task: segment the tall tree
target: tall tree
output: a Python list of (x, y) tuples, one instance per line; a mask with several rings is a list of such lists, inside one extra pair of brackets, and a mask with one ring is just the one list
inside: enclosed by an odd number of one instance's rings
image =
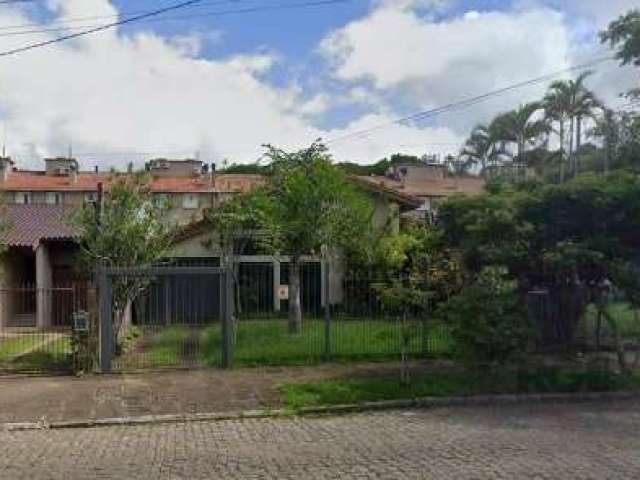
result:
[[(564, 182), (565, 162), (569, 164), (568, 166), (572, 173), (576, 174), (579, 166), (574, 155), (579, 149), (582, 141), (583, 122), (586, 117), (593, 117), (595, 110), (600, 107), (600, 103), (592, 91), (586, 88), (584, 82), (591, 72), (583, 72), (574, 80), (560, 80), (552, 83), (543, 101), (547, 117), (551, 122), (557, 122), (559, 126), (560, 154), (560, 180)], [(566, 140), (565, 136), (567, 123), (568, 121), (568, 152), (565, 152)]]
[(535, 114), (540, 111), (542, 106), (539, 102), (532, 102), (520, 106), (516, 109), (497, 116), (492, 123), (490, 129), (491, 135), (494, 139), (503, 144), (510, 144), (515, 146), (515, 154), (512, 149), (501, 148), (501, 153), (507, 155), (511, 158), (512, 164), (520, 169), (527, 166), (527, 157), (528, 147), (540, 144), (544, 134), (547, 130), (547, 123), (544, 118), (535, 118)]
[(613, 47), (617, 48), (616, 56), (625, 65), (631, 63), (640, 67), (640, 9), (633, 9), (624, 15), (611, 22), (606, 30), (600, 33), (601, 42), (608, 43)]
[[(80, 244), (82, 257), (88, 269), (92, 270), (97, 266), (121, 268), (141, 268), (151, 266), (166, 258), (171, 244), (169, 229), (161, 220), (161, 212), (154, 207), (152, 196), (143, 175), (135, 175), (115, 176), (98, 209), (88, 204), (73, 220), (80, 230)], [(116, 341), (122, 327), (127, 309), (145, 289), (148, 285), (148, 279), (128, 276), (116, 276), (113, 281), (113, 318)]]
[(475, 166), (479, 166), (481, 175), (486, 176), (489, 165), (497, 153), (495, 146), (495, 139), (492, 137), (490, 129), (485, 125), (478, 125), (472, 131), (470, 136), (465, 143), (460, 153), (461, 158), (467, 167)]
[[(602, 43), (609, 43), (612, 48), (616, 48), (616, 57), (621, 61), (622, 65), (633, 64), (640, 67), (640, 9), (635, 9), (630, 11), (626, 14), (611, 22), (606, 30), (600, 33), (600, 38)], [(630, 91), (629, 95), (633, 97), (640, 98), (640, 87)]]
[[(372, 211), (370, 201), (348, 180), (344, 171), (332, 163), (332, 159), (322, 143), (314, 143), (309, 147), (293, 153), (268, 145), (266, 155), (270, 160), (265, 191), (253, 194), (254, 201), (244, 203), (258, 212), (240, 216), (241, 221), (247, 220), (260, 230), (261, 245), (275, 254), (282, 254), (290, 256), (289, 305), (289, 328), (292, 333), (300, 332), (302, 322), (301, 285), (301, 270), (304, 255), (316, 255), (342, 248), (347, 249), (356, 248), (358, 241), (369, 228)], [(237, 227), (227, 226), (232, 230)]]

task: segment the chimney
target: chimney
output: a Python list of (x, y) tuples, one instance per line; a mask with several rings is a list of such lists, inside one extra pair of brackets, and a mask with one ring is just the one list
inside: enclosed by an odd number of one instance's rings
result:
[(99, 172), (99, 168), (96, 164), (95, 168), (94, 166), (95, 174), (98, 174)]

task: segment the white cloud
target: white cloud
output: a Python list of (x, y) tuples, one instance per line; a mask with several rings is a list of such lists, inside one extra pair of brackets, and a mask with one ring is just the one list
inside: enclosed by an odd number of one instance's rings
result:
[[(115, 30), (2, 59), (0, 114), (7, 131), (9, 152), (20, 160), (64, 153), (72, 142), (75, 152), (96, 152), (96, 157), (79, 156), (86, 164), (125, 165), (133, 156), (105, 155), (111, 152), (146, 152), (133, 158), (141, 162), (147, 155), (188, 156), (198, 150), (205, 160), (254, 161), (262, 151), (261, 144), (268, 142), (287, 148), (300, 147), (319, 137), (331, 139), (390, 121), (399, 113), (440, 105), (568, 66), (576, 55), (572, 43), (574, 33), (560, 12), (540, 5), (501, 12), (464, 12), (454, 18), (432, 19), (425, 9), (444, 11), (449, 1), (415, 0), (378, 0), (369, 14), (338, 29), (322, 41), (321, 50), (335, 65), (333, 76), (341, 82), (340, 95), (330, 88), (305, 91), (304, 82), (277, 87), (266, 80), (274, 66), (286, 67), (285, 60), (275, 51), (244, 52), (225, 58), (201, 58), (202, 44), (213, 40), (197, 31), (166, 39), (153, 33), (124, 34)], [(395, 124), (368, 135), (330, 144), (338, 159), (367, 162), (398, 151), (419, 154), (427, 152), (451, 153), (477, 120), (486, 120), (495, 112), (539, 96), (545, 86), (539, 86), (445, 117), (425, 126)], [(49, 4), (61, 16), (111, 15), (117, 12), (108, 0), (49, 0)], [(336, 107), (370, 108), (374, 113), (352, 120), (346, 127), (323, 130), (312, 125)], [(593, 77), (593, 84), (613, 92), (625, 90), (625, 81), (616, 75)], [(13, 8), (0, 11), (0, 27), (30, 21)], [(0, 51), (24, 44), (25, 38), (0, 37)], [(40, 40), (51, 38), (42, 33)]]
[[(159, 155), (181, 152), (184, 157), (198, 150), (212, 160), (226, 157), (248, 161), (257, 158), (263, 143), (272, 142), (287, 147), (299, 146), (320, 136), (320, 132), (308, 126), (302, 117), (290, 112), (291, 91), (273, 87), (260, 79), (279, 59), (272, 53), (249, 54), (214, 60), (196, 58), (200, 45), (199, 38), (186, 36), (164, 39), (152, 33), (141, 33), (131, 36), (120, 35), (113, 31), (4, 58), (0, 111), (7, 133), (9, 152), (20, 159), (35, 161), (34, 156), (65, 154), (70, 143), (78, 153), (87, 152), (100, 154), (91, 163), (124, 165), (131, 157), (101, 156), (108, 152), (153, 152)], [(57, 5), (65, 15), (108, 14), (114, 11), (107, 0), (57, 0), (51, 5)], [(0, 25), (20, 24), (29, 21), (15, 12), (0, 14)], [(0, 51), (14, 46), (15, 39), (1, 38)]]
[[(562, 14), (550, 9), (539, 9), (511, 12), (468, 12), (457, 17), (437, 22), (420, 16), (413, 11), (384, 6), (374, 11), (368, 16), (352, 23), (328, 36), (321, 44), (322, 52), (336, 65), (336, 76), (341, 80), (355, 82), (367, 80), (379, 90), (395, 91), (418, 109), (443, 104), (486, 92), (516, 82), (568, 67), (570, 35), (565, 26)], [(471, 115), (477, 118), (487, 117), (487, 109), (492, 112), (513, 104), (512, 97), (474, 109)], [(523, 101), (541, 94), (541, 88), (518, 92)], [(465, 129), (470, 122), (463, 121)]]
[[(320, 50), (334, 67), (334, 77), (360, 89), (359, 96), (365, 98), (364, 90), (368, 91), (370, 97), (398, 97), (407, 111), (418, 111), (440, 106), (564, 69), (606, 54), (607, 48), (599, 45), (595, 34), (603, 18), (610, 19), (624, 12), (631, 3), (624, 0), (613, 0), (609, 2), (573, 0), (569, 2), (550, 0), (534, 0), (506, 3), (502, 11), (463, 11), (439, 19), (419, 13), (420, 1), (378, 1), (378, 7), (368, 15), (330, 33), (321, 43)], [(429, 125), (446, 125), (460, 133), (467, 132), (476, 122), (485, 122), (498, 112), (513, 108), (519, 104), (541, 98), (547, 87), (547, 83), (540, 83), (478, 104), (471, 108), (441, 116)], [(621, 92), (629, 89), (638, 82), (637, 72), (630, 68), (621, 69), (613, 63), (599, 66), (589, 83), (604, 100), (611, 101)]]
[[(328, 132), (328, 140), (335, 140), (328, 145), (338, 158), (364, 163), (374, 161), (398, 152), (417, 155), (422, 155), (426, 153), (435, 153), (443, 155), (457, 152), (460, 145), (464, 139), (461, 135), (455, 133), (449, 128), (444, 126), (419, 128), (410, 125), (393, 122), (394, 117), (383, 114), (366, 115), (351, 123), (347, 128)], [(383, 125), (385, 128), (376, 128)]]

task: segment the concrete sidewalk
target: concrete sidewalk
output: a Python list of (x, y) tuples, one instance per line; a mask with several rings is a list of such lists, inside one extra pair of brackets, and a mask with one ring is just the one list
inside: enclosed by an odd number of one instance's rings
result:
[(156, 372), (114, 375), (90, 376), (82, 378), (68, 377), (0, 377), (0, 423), (29, 422), (57, 422), (148, 415), (224, 412), (281, 407), (281, 400), (277, 388), (277, 384), (293, 381), (311, 381), (334, 378), (394, 375), (400, 366), (392, 364), (359, 364), (355, 365), (324, 365), (309, 367), (263, 368), (241, 369), (229, 371), (214, 369)]

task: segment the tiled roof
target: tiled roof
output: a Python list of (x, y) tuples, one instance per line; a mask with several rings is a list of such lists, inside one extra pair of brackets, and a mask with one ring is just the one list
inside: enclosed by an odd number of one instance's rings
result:
[(70, 223), (70, 215), (73, 210), (59, 205), (43, 205), (37, 204), (25, 205), (11, 204), (3, 207), (0, 214), (7, 219), (8, 229), (0, 234), (0, 240), (8, 246), (18, 246), (36, 248), (42, 240), (63, 240), (76, 238), (79, 230)]
[[(42, 172), (26, 171), (13, 171), (8, 176), (7, 180), (0, 183), (0, 190), (11, 191), (66, 191), (87, 192), (96, 191), (98, 183), (103, 182), (106, 191), (113, 177), (111, 173), (99, 173), (79, 172), (74, 182), (71, 176), (56, 176), (46, 175)], [(261, 175), (239, 174), (216, 174), (212, 183), (206, 175), (196, 177), (174, 176), (153, 177), (150, 185), (152, 191), (157, 192), (173, 193), (190, 192), (197, 193), (218, 192), (222, 193), (229, 192), (243, 192), (263, 183), (264, 179)]]
[(449, 196), (458, 193), (466, 194), (470, 195), (479, 194), (484, 191), (485, 183), (483, 179), (475, 177), (449, 177), (441, 179), (411, 181), (403, 182), (381, 176), (361, 176), (357, 178), (362, 181), (381, 188), (388, 189), (407, 195), (420, 198), (429, 197), (440, 197)]
[(382, 184), (369, 180), (374, 177), (358, 176), (350, 176), (351, 181), (370, 191), (374, 191), (385, 196), (398, 203), (406, 209), (414, 209), (419, 207), (423, 203), (420, 199), (408, 193), (400, 191)]

